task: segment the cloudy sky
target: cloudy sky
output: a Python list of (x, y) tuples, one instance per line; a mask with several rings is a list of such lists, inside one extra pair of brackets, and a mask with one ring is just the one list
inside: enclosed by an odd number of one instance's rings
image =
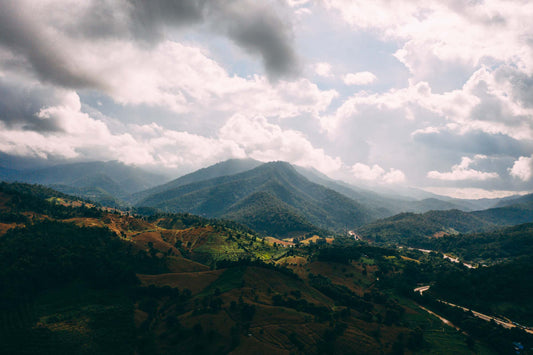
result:
[(2, 156), (45, 161), (52, 163), (91, 160), (115, 160), (152, 169), (170, 169), (176, 176), (229, 158), (249, 157), (264, 161), (281, 160), (318, 169), (332, 177), (358, 184), (376, 184), (383, 187), (415, 186), (443, 194), (466, 197), (502, 196), (517, 191), (533, 191), (533, 1), (525, 0), (422, 0), (224, 0), (0, 0), (0, 152)]

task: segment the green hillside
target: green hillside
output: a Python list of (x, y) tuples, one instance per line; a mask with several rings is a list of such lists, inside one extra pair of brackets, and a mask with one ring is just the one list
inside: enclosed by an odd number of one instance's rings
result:
[(133, 194), (127, 198), (128, 201), (134, 203), (141, 201), (149, 196), (193, 183), (207, 180), (223, 176), (227, 176), (236, 174), (253, 169), (262, 164), (261, 162), (251, 159), (230, 159), (205, 168), (200, 169), (192, 173), (183, 176), (161, 185), (145, 190)]
[[(291, 206), (292, 221), (299, 215), (298, 219), (325, 229), (341, 230), (346, 227), (351, 228), (364, 224), (374, 218), (370, 210), (347, 197), (325, 187), (311, 182), (299, 174), (288, 163), (277, 162), (264, 164), (252, 170), (238, 174), (211, 179), (182, 186), (152, 195), (138, 203), (138, 206), (145, 206), (157, 208), (169, 212), (188, 212), (209, 217), (217, 217), (234, 218), (246, 224), (244, 216), (250, 216), (250, 212), (271, 214), (269, 216), (254, 216), (256, 221), (272, 219), (272, 211), (277, 210), (287, 212), (287, 206)], [(269, 211), (262, 211), (258, 209), (259, 203), (249, 196), (262, 192), (276, 198), (268, 203)], [(262, 230), (267, 230), (264, 226), (260, 226), (255, 222), (254, 226)], [(267, 195), (259, 195), (264, 202)]]
[(479, 211), (465, 212), (457, 210), (441, 211), (432, 211), (422, 214), (404, 213), (368, 224), (358, 229), (359, 233), (366, 238), (379, 242), (388, 242), (411, 246), (424, 246), (427, 238), (488, 230), (500, 227), (533, 222), (533, 203), (525, 202), (506, 206)]
[(253, 194), (229, 207), (225, 217), (242, 223), (264, 235), (271, 235), (277, 237), (291, 236), (292, 235), (297, 236), (308, 233), (321, 234), (325, 233), (311, 224), (300, 215), (299, 212), (270, 193), (265, 191), (261, 191)]
[(368, 224), (358, 229), (358, 232), (364, 237), (377, 242), (388, 242), (406, 245), (417, 245), (418, 242), (428, 237), (432, 237), (439, 233), (451, 234), (464, 233), (472, 231), (478, 231), (492, 226), (492, 224), (469, 213), (457, 210), (451, 210), (449, 211), (432, 211), (422, 214), (408, 213), (404, 213)]
[(524, 202), (521, 201), (515, 204), (511, 204), (504, 207), (500, 207), (479, 211), (472, 212), (473, 215), (496, 225), (513, 225), (531, 222), (533, 222), (533, 200), (529, 199)]
[(533, 255), (533, 224), (529, 223), (505, 228), (489, 232), (465, 234), (429, 239), (420, 244), (421, 247), (446, 253), (450, 253), (470, 262), (488, 264), (503, 261), (520, 257)]

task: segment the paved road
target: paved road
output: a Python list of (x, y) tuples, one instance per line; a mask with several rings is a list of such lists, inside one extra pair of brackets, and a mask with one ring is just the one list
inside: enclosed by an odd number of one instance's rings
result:
[(414, 292), (419, 292), (421, 296), (425, 291), (429, 290), (430, 286), (428, 285), (424, 286), (418, 287), (414, 289)]
[(424, 307), (420, 305), (418, 305), (418, 307), (440, 319), (442, 322), (454, 328), (459, 331), (461, 330), (460, 328), (456, 326), (448, 320), (441, 316)]
[(459, 308), (465, 311), (471, 311), (473, 314), (475, 316), (486, 321), (493, 321), (505, 328), (509, 328), (508, 329), (516, 327), (522, 328), (522, 329), (531, 334), (533, 334), (533, 329), (526, 327), (515, 322), (505, 320), (495, 317), (486, 315), (481, 313), (461, 306), (441, 300), (437, 300), (440, 302), (448, 305), (454, 307)]
[[(443, 258), (446, 259), (447, 259), (455, 263), (460, 263), (464, 265), (465, 267), (470, 268), (474, 268), (476, 267), (472, 265), (464, 262), (461, 262), (459, 259), (446, 254), (443, 254)], [(436, 251), (426, 249), (412, 248), (409, 247), (408, 249), (412, 250), (416, 250), (420, 251), (424, 253), (430, 253), (432, 252), (441, 253)]]
[[(481, 313), (458, 305), (448, 302), (441, 300), (436, 300), (453, 307), (459, 308), (465, 311), (471, 311), (473, 315), (477, 317), (486, 321), (493, 321), (505, 328), (511, 328), (518, 327), (531, 334), (533, 334), (533, 329), (527, 327), (511, 321), (502, 319), (495, 317), (486, 315)], [(419, 292), (421, 295), (431, 287), (427, 285), (418, 287), (413, 290), (415, 292)], [(444, 323), (448, 324), (448, 321), (432, 312), (421, 306), (420, 307), (432, 314), (439, 317)]]

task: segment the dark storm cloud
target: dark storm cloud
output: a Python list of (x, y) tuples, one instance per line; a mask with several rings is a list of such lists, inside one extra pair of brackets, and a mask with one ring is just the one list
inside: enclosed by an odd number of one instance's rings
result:
[(524, 155), (529, 155), (533, 147), (528, 143), (514, 139), (506, 135), (500, 134), (491, 134), (479, 131), (474, 131), (461, 135), (448, 131), (442, 131), (434, 133), (421, 133), (414, 135), (414, 140), (425, 145), (426, 147), (437, 150), (449, 150), (455, 152), (460, 155), (470, 155), (481, 154), (489, 156), (507, 156), (516, 157)]
[(42, 29), (37, 26), (29, 14), (28, 9), (21, 9), (17, 7), (17, 2), (6, 0), (0, 0), (0, 44), (9, 48), (17, 55), (29, 62), (41, 80), (61, 85), (61, 86), (78, 88), (89, 87), (100, 87), (98, 81), (91, 78), (81, 71), (76, 70), (69, 66), (68, 59), (63, 56), (60, 49), (42, 36)]
[(130, 0), (133, 6), (132, 17), (132, 32), (141, 38), (148, 39), (154, 39), (160, 34), (161, 26), (183, 26), (204, 23), (208, 24), (215, 32), (226, 35), (238, 45), (250, 53), (261, 57), (266, 70), (270, 77), (275, 78), (292, 76), (298, 72), (298, 65), (296, 55), (292, 46), (291, 27), (288, 21), (284, 21), (275, 10), (275, 5), (270, 2), (262, 2), (243, 0), (220, 1), (216, 0), (177, 1), (167, 0), (146, 1), (140, 0)]
[(242, 0), (219, 1), (215, 0), (178, 1), (166, 0), (147, 1), (139, 0), (130, 0), (132, 5), (132, 23), (131, 30), (139, 38), (152, 40), (160, 36), (161, 26), (184, 26), (205, 23), (216, 32), (227, 36), (238, 45), (254, 55), (259, 55), (269, 76), (275, 78), (291, 76), (297, 73), (298, 68), (296, 55), (292, 46), (291, 27), (288, 21), (283, 21), (276, 11), (273, 3)]
[[(267, 74), (272, 78), (289, 77), (297, 72), (297, 62), (295, 53), (292, 47), (291, 28), (287, 21), (283, 21), (273, 8), (262, 3), (243, 0), (220, 1), (212, 0), (128, 0), (123, 2), (100, 0), (94, 0), (85, 8), (72, 10), (66, 8), (54, 14), (55, 18), (38, 18), (49, 14), (35, 13), (21, 2), (6, 0), (0, 0), (0, 45), (8, 48), (28, 64), (41, 80), (65, 87), (105, 89), (105, 78), (99, 78), (88, 74), (83, 67), (74, 66), (66, 53), (65, 46), (69, 46), (69, 41), (64, 41), (63, 36), (82, 44), (87, 41), (109, 38), (132, 40), (144, 45), (152, 45), (164, 38), (163, 32), (166, 27), (176, 28), (204, 24), (215, 32), (226, 36), (248, 52), (262, 59)], [(50, 27), (61, 33), (61, 36), (51, 34), (46, 31)]]
[(51, 119), (44, 119), (37, 116), (38, 113), (42, 108), (58, 101), (56, 97), (52, 94), (53, 90), (43, 87), (25, 87), (12, 83), (0, 79), (0, 120), (8, 127), (12, 127), (16, 126), (26, 130), (43, 132), (62, 131), (59, 123)]
[(218, 3), (215, 1), (210, 12), (213, 16), (215, 28), (219, 28), (227, 34), (236, 43), (251, 53), (260, 55), (267, 71), (271, 77), (276, 78), (296, 75), (298, 71), (298, 61), (291, 42), (291, 27), (278, 16), (272, 8), (246, 1), (238, 1), (230, 2), (235, 6), (227, 6), (227, 2)]
[(503, 69), (498, 71), (495, 77), (499, 80), (508, 80), (510, 83), (513, 91), (513, 95), (519, 103), (523, 106), (527, 108), (533, 108), (533, 76), (530, 76), (513, 68), (506, 67)]
[(198, 0), (194, 1), (190, 0), (153, 0), (149, 1), (141, 0), (129, 0), (132, 6), (131, 19), (131, 31), (139, 38), (143, 38), (149, 40), (153, 40), (159, 37), (162, 26), (182, 26), (191, 25), (203, 22), (204, 18), (203, 14), (205, 9), (206, 1), (202, 0)]
[(204, 13), (206, 6), (206, 1), (202, 0), (191, 1), (187, 0), (127, 0), (123, 2), (104, 0), (93, 0), (83, 11), (82, 15), (62, 25), (62, 29), (77, 36), (95, 39), (104, 38), (129, 38), (146, 42), (156, 42), (162, 38), (163, 26), (177, 27), (193, 25), (204, 22)]

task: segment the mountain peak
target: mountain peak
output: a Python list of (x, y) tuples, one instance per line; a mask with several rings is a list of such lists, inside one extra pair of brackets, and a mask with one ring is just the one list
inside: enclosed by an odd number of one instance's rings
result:
[[(196, 180), (184, 185), (166, 187), (148, 195), (137, 204), (137, 206), (155, 207), (168, 212), (187, 212), (204, 216), (228, 218), (272, 233), (287, 232), (290, 228), (271, 229), (276, 218), (288, 221), (294, 230), (315, 229), (312, 225), (325, 229), (340, 230), (346, 226), (353, 227), (360, 225), (372, 218), (370, 211), (353, 200), (321, 185), (312, 182), (297, 172), (293, 166), (284, 161), (275, 161), (262, 164), (253, 169), (236, 174), (217, 177), (200, 181)], [(205, 178), (205, 173), (199, 175)]]

